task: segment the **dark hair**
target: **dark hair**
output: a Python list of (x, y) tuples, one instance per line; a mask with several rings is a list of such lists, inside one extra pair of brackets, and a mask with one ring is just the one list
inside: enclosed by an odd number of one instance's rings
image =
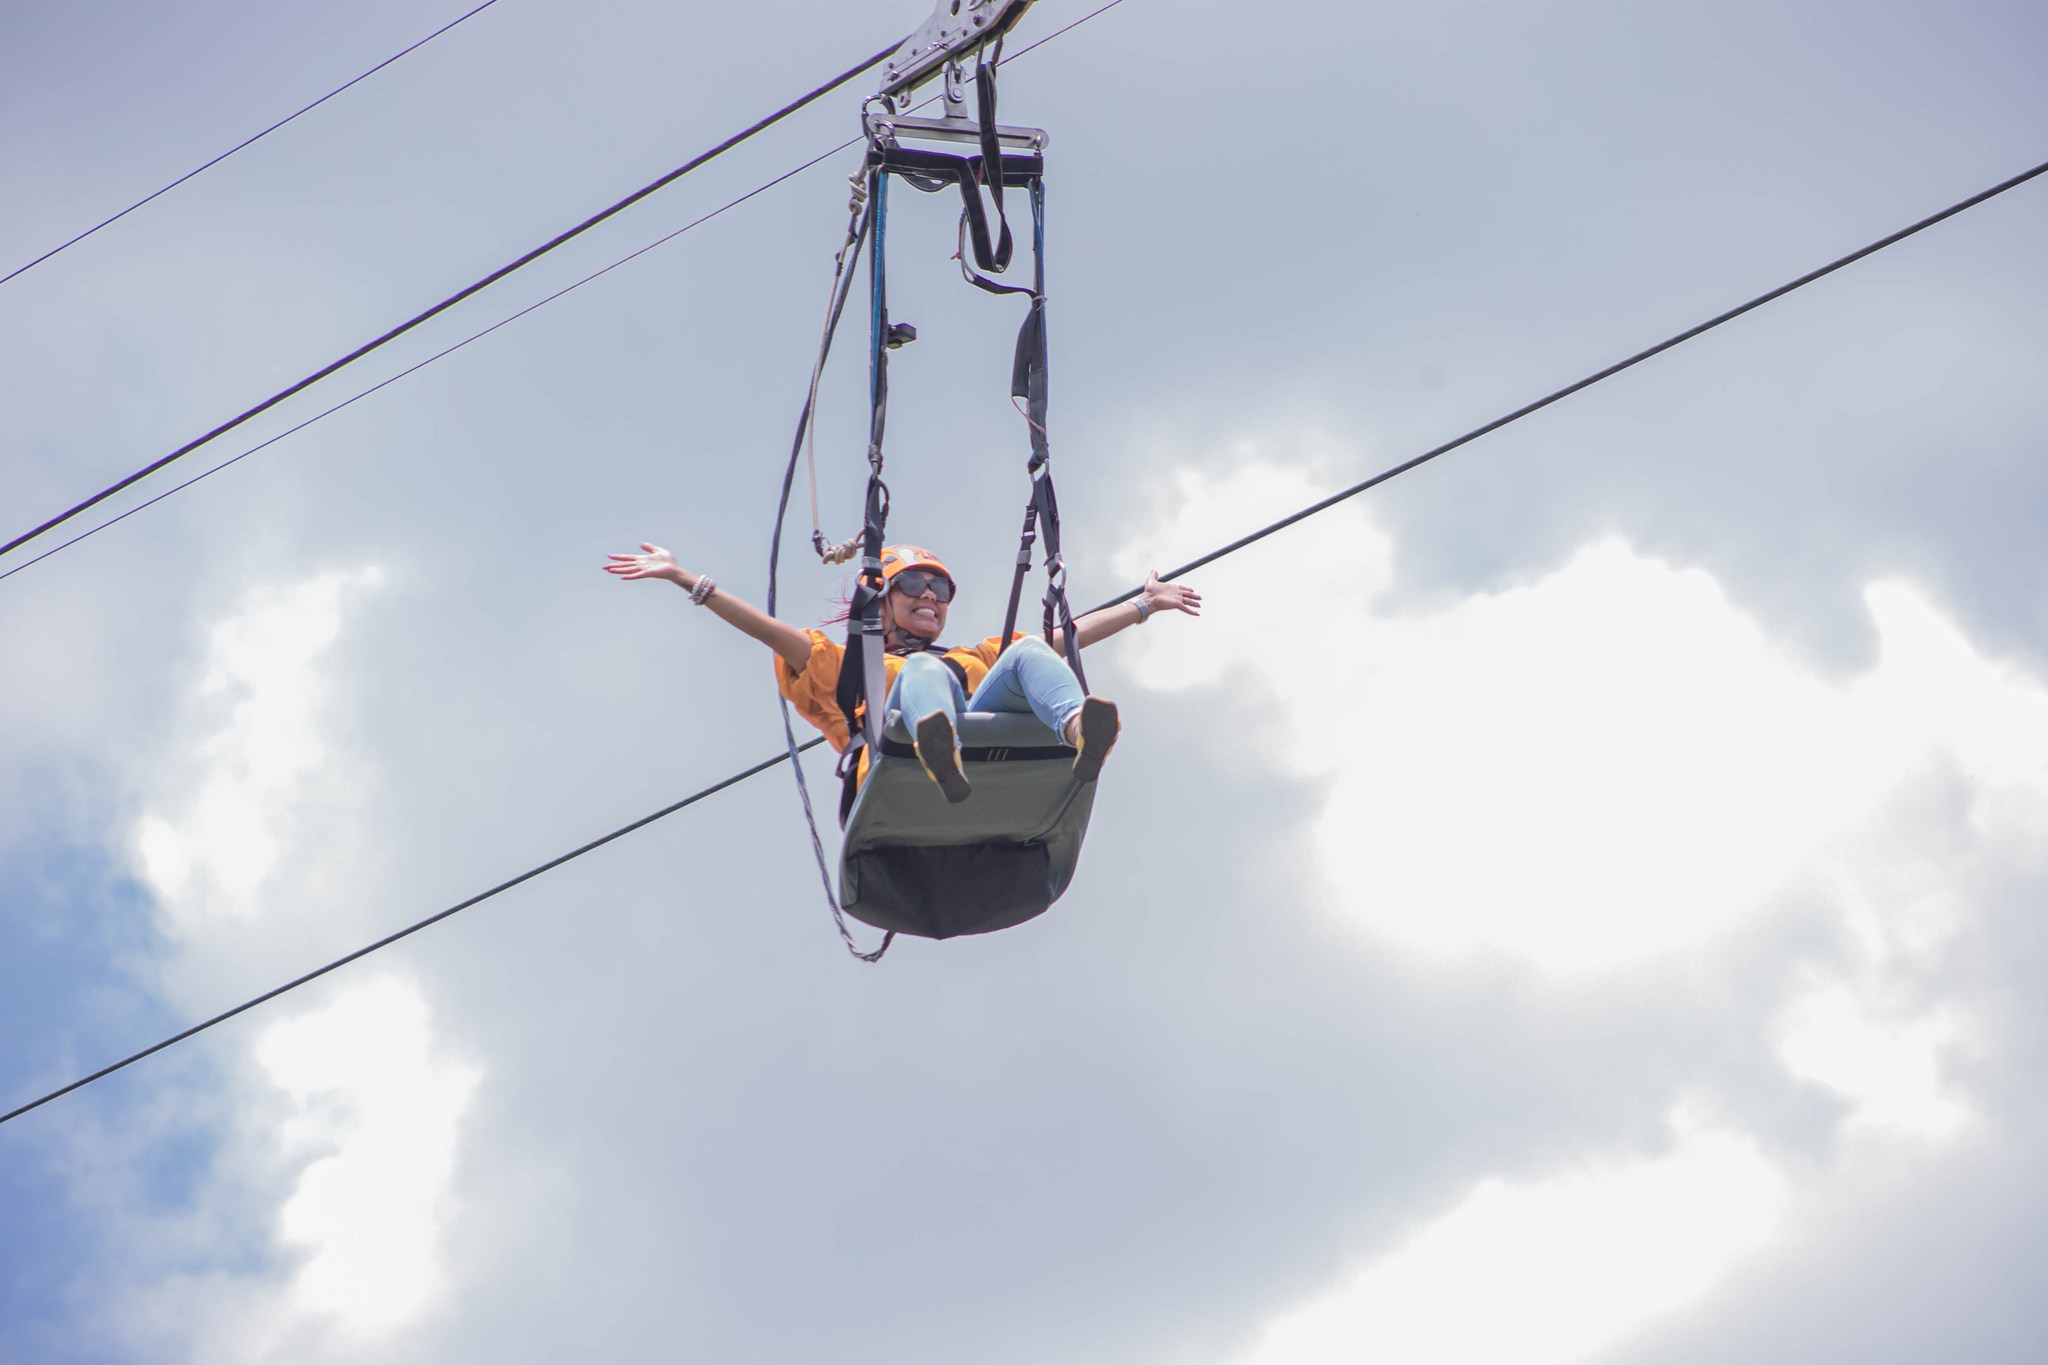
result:
[(832, 607), (830, 613), (821, 619), (820, 626), (845, 625), (850, 619), (854, 588), (857, 581), (857, 575), (849, 574), (842, 582), (839, 592), (831, 599)]

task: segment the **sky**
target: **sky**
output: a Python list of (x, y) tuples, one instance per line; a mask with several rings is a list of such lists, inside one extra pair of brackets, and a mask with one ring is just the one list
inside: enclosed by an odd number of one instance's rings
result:
[[(832, 931), (789, 776), (773, 770), (0, 1129), (0, 1358), (11, 1362), (1062, 1361), (1152, 1365), (1612, 1365), (2038, 1359), (2048, 1221), (2048, 1033), (2034, 996), (2048, 961), (2048, 470), (2047, 183), (2035, 182), (1199, 572), (1203, 618), (1161, 617), (1090, 650), (1090, 679), (1124, 714), (1074, 888), (1029, 925), (852, 962)], [(647, 540), (759, 602), (777, 488), (846, 214), (847, 152), (0, 586), (0, 1109), (26, 1100), (774, 754), (782, 743), (766, 655), (661, 584), (618, 584), (599, 565)], [(2025, 3), (1774, 3), (1235, 7), (1128, 0), (1008, 69), (1002, 119), (1046, 127), (1053, 439), (1075, 600), (1093, 604), (2042, 161), (2048, 15)], [(0, 287), (0, 530), (23, 531), (619, 198), (922, 21), (878, 3), (501, 4), (109, 229)], [(0, 274), (455, 18), (464, 4), (0, 4)], [(893, 198), (890, 305), (921, 337), (892, 362), (891, 530), (947, 556), (969, 635), (999, 624), (1029, 447), (1005, 390), (1018, 307), (959, 282), (949, 199)], [(858, 82), (185, 462), (224, 460), (618, 259), (855, 134)], [(855, 530), (865, 445), (857, 328), (824, 393), (818, 445), (827, 534)], [(826, 616), (841, 573), (806, 562), (800, 499), (781, 586), (787, 620)], [(1019, 45), (1093, 7), (1037, 0)]]

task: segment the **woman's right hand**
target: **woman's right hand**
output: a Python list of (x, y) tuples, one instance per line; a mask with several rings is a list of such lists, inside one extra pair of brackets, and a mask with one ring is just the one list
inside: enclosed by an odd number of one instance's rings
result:
[(620, 579), (666, 579), (691, 592), (693, 601), (709, 609), (709, 614), (773, 649), (782, 658), (791, 677), (804, 672), (814, 648), (811, 634), (777, 620), (713, 583), (712, 577), (680, 569), (670, 551), (643, 541), (640, 554), (611, 554), (605, 570)]
[(665, 579), (687, 589), (694, 586), (696, 577), (681, 569), (672, 554), (667, 550), (643, 541), (640, 554), (612, 554), (607, 557), (613, 562), (604, 565), (605, 571), (625, 580), (656, 578)]

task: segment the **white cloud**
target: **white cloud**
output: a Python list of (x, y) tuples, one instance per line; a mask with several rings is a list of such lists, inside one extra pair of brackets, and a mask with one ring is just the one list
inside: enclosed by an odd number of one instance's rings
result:
[(329, 1316), (350, 1336), (373, 1337), (414, 1321), (444, 1289), (440, 1239), (462, 1120), (480, 1073), (474, 1068), (436, 1056), (427, 1006), (415, 984), (388, 977), (353, 986), (325, 1008), (272, 1027), (261, 1039), (256, 1055), (268, 1077), (292, 1102), (292, 1115), (277, 1135), (281, 1149), (312, 1158), (280, 1212), (281, 1240), (306, 1254), (290, 1285), (291, 1304), (304, 1312)]
[(1962, 1040), (1965, 1031), (1956, 1011), (1940, 1010), (1887, 1015), (1869, 993), (1842, 982), (1816, 986), (1787, 1012), (1779, 1053), (1791, 1074), (1819, 1084), (1850, 1103), (1849, 1126), (1873, 1135), (1940, 1140), (1958, 1135), (1971, 1119), (1973, 1112), (1944, 1086), (1941, 1063), (1946, 1052)]
[(339, 634), (349, 596), (382, 583), (382, 572), (373, 566), (356, 572), (323, 574), (295, 584), (259, 589), (229, 618), (210, 631), (208, 665), (194, 693), (195, 705), (226, 708), (219, 726), (198, 745), (193, 772), (173, 779), (174, 793), (162, 794), (137, 824), (136, 844), (142, 875), (157, 897), (173, 937), (202, 933), (217, 920), (248, 921), (264, 913), (259, 893), (277, 872), (297, 817), (321, 795), (332, 773), (320, 715), (329, 693), (321, 660)]
[[(1345, 508), (1299, 528), (1283, 550), (1263, 546), (1248, 563), (1208, 571), (1209, 614), (1198, 627), (1146, 633), (1133, 655), (1134, 675), (1165, 688), (1214, 684), (1228, 674), (1242, 684), (1233, 731), (1265, 736), (1281, 769), (1323, 781), (1327, 795), (1312, 832), (1341, 914), (1390, 944), (1430, 960), (1495, 951), (1564, 975), (1615, 970), (1701, 944), (1758, 915), (1794, 877), (1833, 872), (1864, 899), (1889, 896), (1843, 859), (1900, 793), (1941, 769), (1960, 769), (1972, 786), (1974, 822), (1982, 838), (2007, 841), (2048, 816), (2048, 688), (1981, 657), (1920, 593), (1905, 584), (1875, 584), (1866, 595), (1882, 648), (1875, 668), (1845, 685), (1820, 676), (1778, 646), (1704, 574), (1647, 558), (1616, 539), (1589, 546), (1541, 580), (1398, 615), (1383, 608), (1393, 548), (1358, 508)], [(1261, 505), (1307, 503), (1314, 495), (1309, 477), (1251, 461), (1224, 479), (1183, 478), (1187, 507), (1162, 536), (1178, 548), (1239, 531)]]
[(1727, 1132), (1699, 1131), (1684, 1136), (1667, 1156), (1578, 1171), (1535, 1184), (1481, 1182), (1457, 1207), (1344, 1286), (1278, 1319), (1247, 1358), (1246, 1365), (1333, 1365), (1368, 1360), (1414, 1365), (1559, 1365), (1584, 1359), (1661, 1317), (1703, 1297), (1727, 1268), (1768, 1240), (1786, 1205), (1787, 1183), (1751, 1141)]
[[(324, 1005), (274, 1023), (254, 1040), (248, 1066), (235, 1069), (234, 1116), (201, 1207), (216, 1211), (213, 1231), (158, 1259), (162, 1271), (130, 1303), (130, 1317), (160, 1355), (179, 1350), (193, 1359), (261, 1362), (358, 1357), (365, 1348), (423, 1320), (448, 1293), (443, 1241), (466, 1112), (481, 1072), (447, 1053), (418, 984), (389, 975), (337, 979)], [(341, 898), (362, 898), (368, 883), (354, 827), (366, 813), (370, 765), (335, 737), (342, 730), (345, 677), (334, 655), (352, 606), (384, 579), (373, 567), (260, 588), (209, 634), (207, 662), (191, 696), (192, 732), (152, 784), (134, 838), (139, 862), (172, 945), (165, 990), (217, 1007), (222, 979), (250, 970), (262, 981), (304, 968), (309, 924), (331, 921)], [(251, 1199), (274, 1201), (269, 1217), (231, 1224), (228, 1210), (247, 1210)]]
[[(1310, 833), (1337, 915), (1412, 962), (1437, 963), (1488, 953), (1533, 966), (1566, 992), (1703, 947), (1770, 912), (1793, 886), (1820, 895), (1838, 911), (1847, 944), (1758, 1019), (1786, 1072), (1839, 1102), (1837, 1142), (1800, 1177), (1745, 1136), (1740, 1096), (1716, 1095), (1721, 1127), (1684, 1136), (1670, 1156), (1646, 1163), (1592, 1153), (1583, 1168), (1523, 1186), (1487, 1179), (1404, 1246), (1270, 1328), (1251, 1363), (1580, 1361), (1696, 1300), (1767, 1247), (1792, 1209), (1838, 1197), (1882, 1203), (1983, 1119), (1983, 1105), (1959, 1086), (1951, 1060), (1984, 1039), (1970, 999), (1941, 995), (1934, 970), (2002, 869), (2025, 864), (2048, 822), (2048, 683), (1983, 656), (1922, 592), (1902, 582), (1871, 584), (1864, 599), (1879, 645), (1874, 664), (1846, 681), (1820, 675), (1770, 638), (1703, 572), (1662, 563), (1610, 538), (1531, 582), (1397, 611), (1387, 605), (1395, 547), (1356, 506), (1205, 573), (1202, 623), (1144, 633), (1124, 662), (1151, 687), (1221, 689), (1228, 739), (1277, 769), (1315, 783), (1323, 801)], [(1248, 449), (1225, 478), (1183, 477), (1184, 505), (1157, 536), (1175, 550), (1229, 539), (1264, 515), (1314, 500), (1312, 476), (1271, 467)], [(1142, 546), (1121, 567), (1146, 569)]]

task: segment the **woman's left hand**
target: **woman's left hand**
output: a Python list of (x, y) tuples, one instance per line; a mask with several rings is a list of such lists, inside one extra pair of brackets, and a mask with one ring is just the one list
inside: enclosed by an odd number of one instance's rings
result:
[(1151, 610), (1171, 609), (1193, 616), (1200, 616), (1201, 598), (1199, 593), (1184, 584), (1163, 582), (1152, 572), (1142, 590), (1142, 598)]

